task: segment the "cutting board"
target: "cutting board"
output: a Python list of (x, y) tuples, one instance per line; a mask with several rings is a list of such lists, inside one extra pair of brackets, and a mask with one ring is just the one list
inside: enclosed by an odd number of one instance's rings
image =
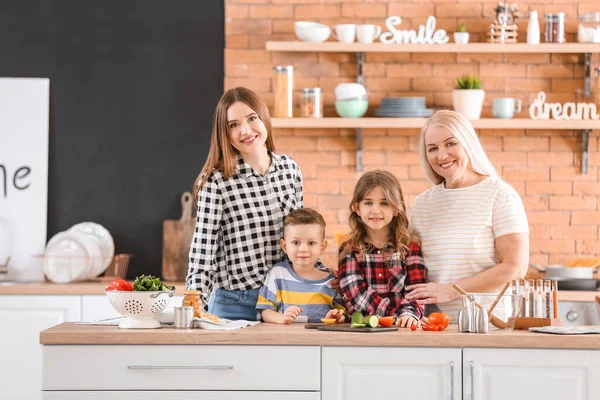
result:
[(305, 324), (305, 329), (316, 329), (320, 331), (333, 331), (348, 332), (359, 333), (364, 332), (368, 333), (381, 332), (397, 331), (399, 329), (397, 326), (387, 327), (382, 327), (372, 328), (368, 327), (362, 328), (350, 328), (350, 324), (342, 324), (328, 325), (316, 323)]
[(178, 282), (184, 281), (187, 275), (190, 247), (196, 220), (192, 217), (193, 203), (193, 195), (189, 192), (184, 192), (181, 198), (182, 211), (180, 220), (165, 220), (163, 223), (163, 249), (162, 276), (165, 281)]

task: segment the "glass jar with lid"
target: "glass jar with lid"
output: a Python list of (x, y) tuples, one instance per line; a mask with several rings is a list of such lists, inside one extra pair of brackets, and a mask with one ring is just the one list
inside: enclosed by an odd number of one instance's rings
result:
[(182, 302), (182, 306), (188, 306), (193, 307), (194, 311), (194, 317), (200, 317), (203, 312), (203, 309), (201, 297), (201, 290), (184, 290), (184, 297)]
[(306, 117), (323, 118), (323, 107), (322, 92), (320, 88), (304, 88), (302, 98), (302, 117)]
[(578, 41), (582, 43), (600, 43), (600, 12), (587, 12), (589, 13), (584, 13), (579, 16), (578, 35)]
[(284, 117), (289, 118), (293, 117), (293, 100), (294, 78), (294, 67), (290, 65), (286, 66), (276, 66), (274, 69), (274, 104), (273, 117)]

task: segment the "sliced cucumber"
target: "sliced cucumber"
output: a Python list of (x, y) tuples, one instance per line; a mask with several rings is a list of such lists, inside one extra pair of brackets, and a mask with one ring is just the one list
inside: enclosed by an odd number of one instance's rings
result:
[(362, 323), (352, 323), (350, 326), (350, 328), (365, 328), (366, 326), (366, 324)]
[(367, 316), (363, 318), (362, 322), (368, 326), (374, 328), (378, 326), (379, 322), (379, 318), (376, 316)]
[(363, 323), (363, 317), (361, 312), (357, 311), (352, 314), (351, 323), (354, 324), (358, 324)]

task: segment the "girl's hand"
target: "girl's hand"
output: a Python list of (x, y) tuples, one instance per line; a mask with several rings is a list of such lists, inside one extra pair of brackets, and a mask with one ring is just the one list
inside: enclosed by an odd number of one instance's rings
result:
[(410, 328), (413, 324), (417, 324), (417, 326), (420, 326), (420, 321), (409, 315), (406, 315), (399, 317), (396, 322), (396, 326), (403, 328)]
[(459, 298), (460, 294), (455, 290), (451, 284), (439, 284), (429, 282), (431, 283), (423, 283), (406, 286), (407, 293), (405, 297), (408, 300), (416, 300), (421, 305), (441, 303), (445, 303)]
[(343, 323), (345, 319), (343, 311), (338, 309), (331, 309), (327, 314), (325, 318), (332, 318), (336, 319), (336, 322), (339, 323)]
[(283, 323), (288, 324), (292, 322), (304, 311), (302, 308), (295, 306), (290, 306), (285, 312), (283, 315)]

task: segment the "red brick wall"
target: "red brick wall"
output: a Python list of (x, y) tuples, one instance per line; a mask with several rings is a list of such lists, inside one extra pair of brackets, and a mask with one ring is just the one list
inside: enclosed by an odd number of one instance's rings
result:
[[(294, 40), (293, 26), (295, 20), (311, 20), (331, 25), (339, 23), (376, 23), (385, 29), (385, 19), (391, 15), (401, 15), (403, 29), (417, 28), (430, 15), (437, 17), (437, 27), (453, 32), (458, 24), (465, 23), (473, 41), (483, 41), (493, 19), (496, 1), (458, 0), (408, 1), (358, 0), (225, 0), (225, 31), (226, 37), (224, 89), (243, 85), (258, 92), (270, 107), (273, 103), (272, 70), (275, 65), (295, 65), (296, 91), (306, 87), (321, 87), (325, 92), (326, 116), (335, 116), (333, 90), (338, 83), (356, 81), (355, 55), (346, 53), (280, 53), (264, 51), (266, 40)], [(544, 264), (567, 262), (579, 257), (600, 255), (600, 139), (597, 132), (592, 132), (589, 143), (590, 163), (588, 175), (581, 175), (579, 132), (551, 130), (479, 130), (481, 140), (490, 157), (502, 175), (522, 196), (528, 214), (531, 230), (531, 261)], [(468, 72), (476, 73), (481, 77), (486, 94), (483, 117), (491, 116), (491, 99), (498, 96), (512, 96), (525, 102), (521, 117), (528, 117), (528, 103), (543, 89), (551, 102), (586, 101), (581, 94), (583, 86), (583, 56), (568, 54), (433, 54), (367, 53), (364, 71), (369, 92), (370, 116), (383, 96), (426, 96), (428, 107), (451, 107), (451, 93), (456, 77)], [(358, 175), (355, 171), (355, 142), (353, 129), (276, 129), (274, 133), (277, 150), (291, 156), (299, 163), (304, 175), (305, 206), (318, 209), (327, 219), (330, 245), (324, 261), (334, 265), (336, 248), (332, 236), (335, 231), (346, 230), (349, 200)], [(409, 206), (418, 194), (430, 187), (420, 168), (417, 148), (418, 130), (410, 129), (364, 130), (364, 170), (380, 168), (393, 172), (400, 180)], [(544, 0), (537, 2), (519, 2), (519, 10), (527, 16), (530, 10), (537, 10), (543, 35), (543, 13), (564, 11), (567, 15), (567, 41), (576, 42), (577, 14), (589, 11), (600, 11), (600, 0), (581, 0), (577, 2), (562, 0)], [(519, 41), (525, 41), (527, 18), (519, 20), (520, 32)]]

